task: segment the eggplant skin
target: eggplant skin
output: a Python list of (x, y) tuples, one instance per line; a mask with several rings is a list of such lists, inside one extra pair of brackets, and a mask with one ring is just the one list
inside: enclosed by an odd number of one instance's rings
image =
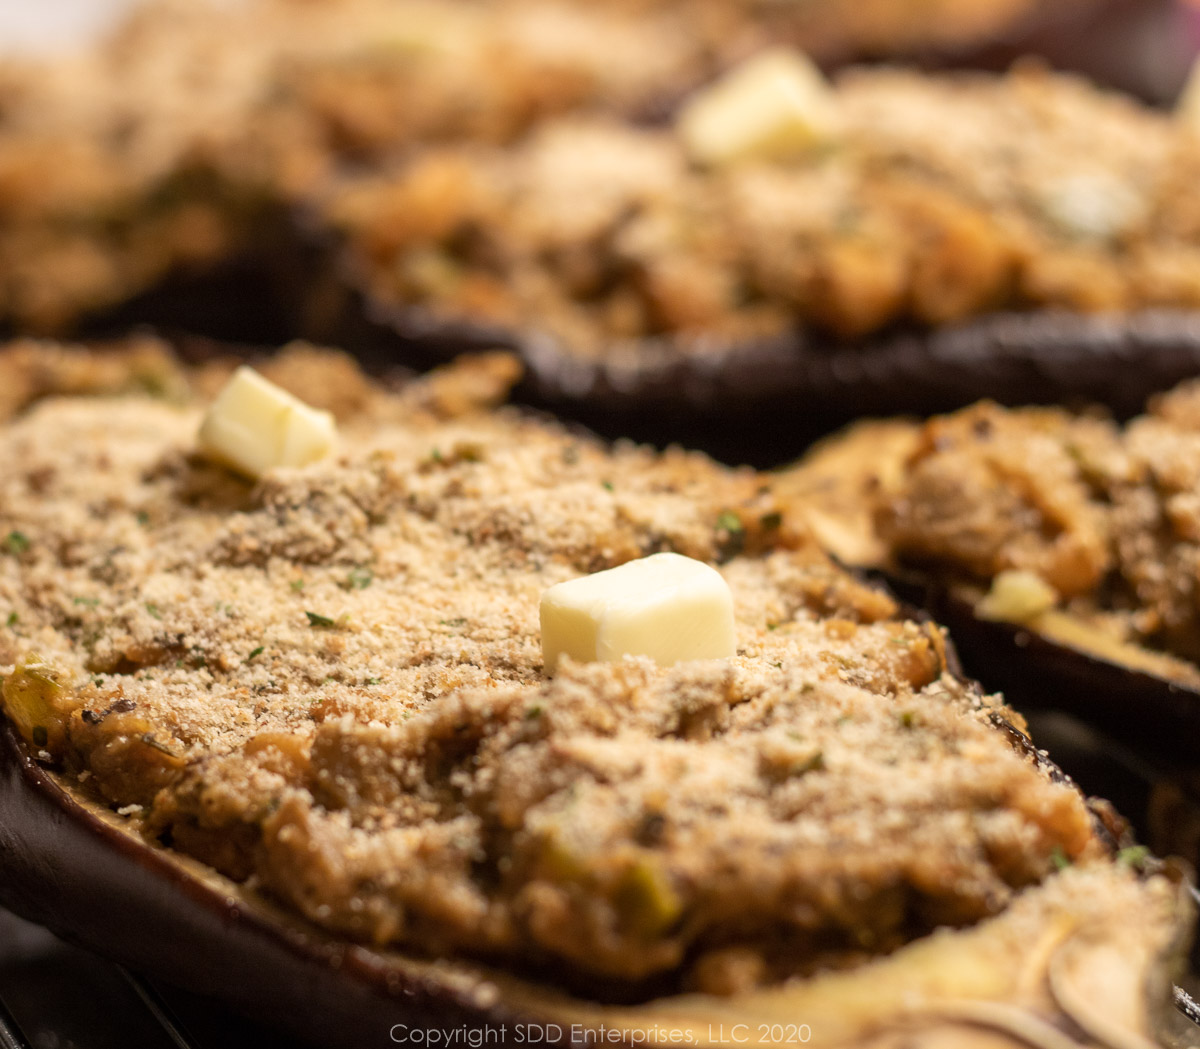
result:
[(1053, 640), (1027, 625), (984, 619), (976, 614), (974, 602), (963, 594), (928, 577), (916, 577), (908, 573), (888, 573), (887, 577), (896, 592), (923, 608), (949, 629), (966, 673), (984, 682), (988, 688), (1004, 692), (1007, 700), (1018, 709), (1062, 709), (1127, 738), (1135, 738), (1165, 753), (1195, 758), (1195, 736), (1200, 732), (1200, 691), (1188, 683), (1125, 665)]
[(660, 443), (683, 442), (726, 460), (772, 467), (798, 454), (812, 440), (863, 417), (928, 415), (961, 408), (983, 398), (1005, 405), (1073, 403), (1103, 404), (1121, 419), (1139, 413), (1148, 397), (1200, 372), (1200, 310), (1146, 309), (1124, 314), (1085, 314), (1053, 309), (993, 313), (943, 328), (894, 330), (851, 343), (804, 328), (754, 342), (681, 345), (668, 338), (647, 338), (612, 347), (606, 356), (587, 359), (544, 332), (511, 330), (461, 319), (436, 318), (424, 309), (369, 298), (351, 260), (309, 216), (296, 217), (298, 247), (274, 272), (279, 298), (299, 305), (294, 324), (301, 336), (315, 343), (344, 346), (376, 371), (398, 364), (428, 368), (462, 352), (501, 348), (519, 354), (526, 374), (516, 398), (581, 422), (603, 435)]
[(392, 1026), (480, 1028), (487, 1024), (520, 1022), (493, 1002), (477, 997), (481, 979), (462, 970), (441, 982), (428, 972), (404, 971), (365, 949), (339, 944), (281, 913), (245, 900), (237, 886), (148, 846), (94, 809), (81, 804), (29, 755), (7, 720), (0, 723), (0, 905), (48, 928), (65, 939), (176, 984), (198, 989), (261, 1021), (314, 1045), (338, 1049), (388, 1044)]
[[(1008, 913), (964, 931), (936, 933), (851, 973), (832, 973), (757, 994), (713, 1002), (697, 994), (626, 1009), (588, 1005), (513, 977), (447, 963), (424, 963), (337, 942), (260, 902), (252, 901), (233, 883), (144, 843), (104, 810), (80, 800), (26, 753), (11, 725), (0, 722), (0, 904), (91, 950), (175, 984), (199, 990), (310, 1045), (335, 1049), (390, 1044), (396, 1030), (455, 1032), (460, 1044), (494, 1044), (497, 1029), (541, 1045), (597, 1044), (597, 1030), (606, 1045), (648, 1044), (646, 1030), (677, 1032), (691, 1045), (730, 1044), (722, 1030), (736, 1022), (747, 1035), (738, 1044), (778, 1044), (779, 1017), (809, 1029), (812, 1044), (830, 1049), (896, 1049), (917, 1044), (957, 1045), (958, 1049), (1027, 1049), (1042, 1042), (1073, 1022), (1088, 1032), (1115, 1032), (1130, 1041), (1085, 1038), (1070, 1045), (1160, 1044), (1145, 1039), (1166, 1015), (1171, 973), (1185, 952), (1193, 911), (1177, 871), (1140, 880), (1118, 864), (1069, 871), (1017, 900)], [(1106, 998), (1087, 991), (1088, 973), (1098, 973), (1101, 988), (1116, 979), (1131, 992)], [(1062, 967), (1077, 957), (1083, 984)], [(984, 987), (996, 1000), (978, 997)]]

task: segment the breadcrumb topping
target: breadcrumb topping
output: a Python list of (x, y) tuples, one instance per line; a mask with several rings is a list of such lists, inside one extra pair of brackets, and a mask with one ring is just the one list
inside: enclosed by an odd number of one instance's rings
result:
[(1005, 76), (931, 75), (892, 69), (852, 69), (839, 76), (831, 100), (843, 129), (828, 145), (785, 162), (746, 162), (713, 171), (694, 166), (677, 132), (573, 115), (546, 121), (505, 151), (465, 142), (426, 152), (396, 166), (346, 178), (324, 206), (327, 223), (344, 232), (352, 265), (376, 303), (420, 305), (442, 319), (470, 319), (553, 336), (569, 353), (609, 357), (641, 339), (664, 340), (682, 353), (702, 354), (734, 342), (774, 337), (798, 329), (817, 329), (845, 339), (869, 335), (900, 323), (939, 326), (997, 310), (1054, 307), (1091, 312), (1200, 304), (1200, 257), (1192, 198), (1182, 187), (1196, 172), (1198, 138), (1171, 118), (1071, 78), (1026, 65)]
[[(31, 744), (155, 838), (277, 897), (322, 926), (378, 943), (553, 967), (564, 979), (590, 974), (635, 987), (650, 978), (719, 990), (722, 953), (737, 948), (757, 982), (886, 951), (941, 924), (968, 925), (996, 912), (1063, 862), (1102, 855), (1084, 799), (1015, 750), (994, 722), (1017, 717), (947, 674), (941, 631), (903, 618), (893, 601), (833, 565), (775, 497), (770, 476), (723, 468), (696, 454), (600, 443), (510, 409), (483, 410), (516, 376), (503, 357), (465, 363), (391, 394), (368, 386), (343, 359), (298, 347), (266, 367), (273, 379), (292, 391), (323, 389), (322, 407), (343, 405), (338, 457), (301, 470), (275, 470), (254, 487), (195, 454), (199, 397), (221, 374), (174, 371), (185, 391), (177, 403), (136, 395), (39, 399), (0, 431), (0, 645), (6, 710)], [(552, 584), (659, 550), (674, 550), (718, 565), (736, 596), (738, 656), (659, 669), (646, 660), (565, 666), (552, 680), (542, 674), (537, 622), (539, 593)], [(58, 350), (59, 369), (95, 370), (112, 386), (111, 362)], [(0, 356), (0, 389), (17, 382), (30, 363), (20, 346)]]

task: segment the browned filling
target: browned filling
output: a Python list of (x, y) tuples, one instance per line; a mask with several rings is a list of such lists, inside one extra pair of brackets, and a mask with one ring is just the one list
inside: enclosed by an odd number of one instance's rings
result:
[(262, 243), (259, 224), (280, 207), (300, 206), (320, 239), (344, 233), (369, 293), (382, 302), (423, 306), (437, 314), (549, 332), (574, 352), (598, 356), (625, 338), (678, 337), (685, 346), (777, 335), (803, 325), (853, 337), (907, 321), (936, 325), (1000, 308), (1057, 305), (1083, 310), (1195, 304), (1200, 298), (1192, 186), (1197, 168), (1195, 135), (1166, 117), (1068, 79), (1027, 71), (1003, 78), (949, 79), (894, 72), (851, 71), (836, 87), (845, 130), (835, 140), (787, 164), (751, 164), (715, 174), (690, 166), (664, 117), (694, 88), (764, 43), (874, 50), (971, 39), (1038, 6), (1027, 0), (835, 3), (720, 2), (575, 4), (562, 0), (323, 0), (260, 0), (224, 15), (153, 6), (85, 59), (0, 73), (0, 317), (20, 330), (61, 331), (178, 273), (209, 267)]
[(1200, 251), (1191, 198), (1182, 188), (1200, 163), (1195, 133), (1160, 114), (1041, 69), (1021, 68), (1005, 77), (932, 77), (892, 70), (850, 70), (839, 78), (834, 96), (843, 127), (820, 147), (788, 162), (743, 162), (715, 171), (695, 167), (674, 129), (637, 127), (577, 116), (542, 122), (515, 147), (499, 150), (468, 142), (429, 151), (384, 171), (345, 180), (324, 206), (325, 221), (345, 234), (354, 269), (377, 302), (421, 305), (438, 316), (499, 323), (519, 332), (546, 331), (572, 352), (597, 358), (618, 351), (623, 341), (663, 336), (690, 352), (812, 326), (845, 338), (868, 335), (897, 324), (942, 325), (996, 310), (1054, 306), (1086, 312), (1200, 304)]
[[(992, 722), (1012, 715), (947, 675), (941, 633), (902, 617), (893, 602), (834, 566), (777, 501), (770, 476), (725, 469), (698, 455), (599, 445), (511, 412), (478, 409), (514, 378), (503, 357), (461, 366), (390, 395), (372, 391), (343, 359), (297, 349), (268, 367), (273, 378), (343, 415), (338, 459), (247, 485), (192, 452), (198, 416), (186, 390), (211, 389), (221, 370), (181, 374), (144, 346), (133, 358), (184, 399), (178, 404), (139, 396), (43, 399), (0, 432), (0, 643), (5, 709), (35, 748), (154, 837), (272, 894), (325, 928), (439, 954), (473, 954), (636, 986), (654, 980), (726, 991), (887, 951), (936, 926), (976, 923), (1062, 864), (1103, 854), (1081, 795), (1032, 764)], [(738, 656), (661, 670), (648, 663), (569, 665), (551, 681), (542, 676), (537, 621), (538, 596), (547, 585), (661, 549), (718, 563), (736, 596)], [(78, 387), (120, 388), (120, 368), (92, 357), (17, 348), (0, 357), (1, 388), (48, 394), (59, 375)]]
[[(1144, 645), (1195, 663), (1200, 653), (1200, 383), (1188, 382), (1151, 400), (1146, 413), (1122, 426), (1101, 415), (1076, 414), (1060, 408), (1007, 409), (985, 402), (923, 424), (869, 424), (832, 444), (792, 475), (800, 492), (833, 492), (836, 508), (825, 523), (827, 541), (853, 563), (897, 561), (932, 571), (948, 581), (994, 593), (980, 608), (983, 614), (1005, 619), (1004, 573), (1021, 573), (1017, 586), (1050, 587), (1027, 615), (1044, 610), (1052, 633), (1063, 614), (1087, 628), (1095, 643)], [(1177, 669), (1190, 683), (1200, 678), (1182, 662)], [(1021, 597), (1017, 594), (1011, 619), (1022, 619)]]

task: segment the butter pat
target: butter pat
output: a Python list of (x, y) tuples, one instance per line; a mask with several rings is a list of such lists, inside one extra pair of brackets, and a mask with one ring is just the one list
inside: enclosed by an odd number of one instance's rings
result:
[(336, 426), (332, 414), (312, 408), (244, 365), (237, 370), (212, 404), (200, 427), (198, 442), (201, 452), (252, 479), (257, 479), (274, 467), (300, 467), (317, 461), (332, 453), (336, 438)]
[(689, 156), (699, 163), (716, 166), (749, 159), (775, 160), (798, 154), (835, 138), (840, 123), (835, 98), (820, 70), (804, 54), (783, 47), (762, 52), (696, 95), (683, 109), (677, 127)]
[(720, 573), (702, 562), (673, 553), (661, 553), (555, 586), (543, 593), (540, 610), (543, 657), (546, 672), (553, 673), (562, 655), (580, 661), (619, 662), (624, 656), (648, 656), (664, 667), (680, 661), (731, 657), (736, 649), (732, 593)]
[(1057, 605), (1058, 597), (1056, 590), (1035, 573), (1023, 570), (1007, 570), (999, 573), (993, 581), (990, 591), (976, 605), (976, 614), (985, 619), (1018, 623), (1029, 622)]

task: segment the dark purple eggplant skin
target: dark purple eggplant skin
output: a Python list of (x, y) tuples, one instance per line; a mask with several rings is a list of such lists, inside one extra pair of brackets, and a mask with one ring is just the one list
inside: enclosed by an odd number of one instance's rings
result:
[(352, 262), (330, 246), (328, 235), (317, 235), (308, 248), (308, 273), (297, 278), (299, 252), (291, 257), (289, 283), (308, 289), (291, 297), (305, 305), (297, 324), (306, 339), (345, 347), (377, 370), (393, 363), (425, 368), (472, 350), (509, 348), (523, 359), (527, 374), (514, 396), (522, 402), (584, 424), (607, 438), (626, 437), (659, 445), (682, 443), (727, 461), (767, 468), (788, 461), (819, 437), (862, 417), (944, 413), (986, 398), (1008, 405), (1041, 404), (1104, 405), (1121, 419), (1139, 413), (1149, 396), (1200, 374), (1200, 311), (1163, 309), (1093, 316), (1056, 309), (995, 313), (943, 328), (895, 330), (852, 343), (803, 328), (769, 339), (733, 345), (715, 340), (681, 347), (669, 339), (645, 339), (615, 347), (604, 357), (584, 358), (543, 332), (516, 332), (463, 320), (440, 321), (421, 309), (368, 298)]
[(336, 942), (298, 921), (275, 921), (191, 875), (154, 848), (126, 835), (78, 804), (38, 762), (29, 756), (10, 725), (0, 719), (0, 905), (55, 932), (63, 938), (161, 980), (219, 999), (242, 1013), (314, 1046), (342, 1049), (389, 1045), (394, 1024), (417, 1028), (479, 1028), (537, 1020), (511, 1014), (502, 1004), (482, 1008), (466, 991), (400, 968), (366, 948)]
[[(7, 720), (0, 716), (0, 906), (47, 928), (64, 939), (159, 980), (211, 997), (254, 1020), (321, 1049), (348, 1049), (391, 1044), (391, 1032), (400, 1024), (410, 1029), (517, 1030), (517, 1025), (544, 1024), (538, 1045), (571, 1045), (568, 1023), (509, 1009), (501, 1000), (473, 1001), (471, 981), (443, 981), (397, 964), (369, 948), (337, 941), (297, 918), (269, 913), (247, 902), (242, 890), (228, 882), (201, 880), (160, 849), (118, 829), (64, 790), (57, 777), (33, 756)], [(997, 714), (992, 721), (1019, 752), (1060, 782), (1072, 782), (1009, 721)], [(1122, 823), (1090, 801), (1098, 832), (1113, 852), (1121, 845)]]
[(1171, 104), (1177, 97), (1188, 75), (1197, 45), (1183, 0), (1100, 0), (1089, 4), (1047, 0), (1034, 12), (991, 39), (968, 45), (954, 51), (933, 52), (916, 58), (926, 68), (970, 68), (1003, 71), (1025, 56), (1036, 55), (1056, 69), (1079, 73), (1104, 86), (1127, 92), (1153, 104)]
[(905, 599), (924, 608), (950, 631), (966, 673), (989, 690), (1003, 691), (1007, 702), (1018, 710), (1062, 710), (1113, 734), (1119, 739), (1135, 741), (1161, 754), (1195, 762), (1196, 741), (1200, 736), (1200, 690), (1059, 644), (1024, 626), (978, 618), (972, 603), (936, 581), (905, 574), (891, 576), (892, 585)]

